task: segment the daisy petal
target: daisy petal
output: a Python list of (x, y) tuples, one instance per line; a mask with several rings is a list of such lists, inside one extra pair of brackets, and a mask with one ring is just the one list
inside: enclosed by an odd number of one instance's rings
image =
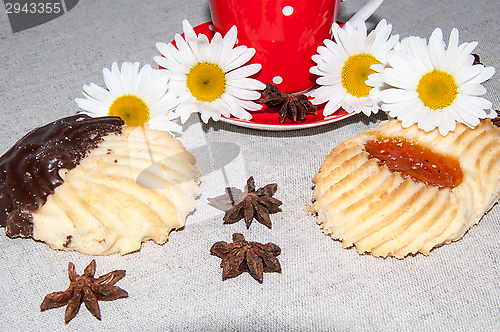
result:
[(103, 101), (110, 104), (112, 103), (114, 99), (110, 92), (107, 90), (93, 83), (90, 83), (90, 85), (84, 85), (83, 89), (87, 96), (85, 97)]
[(262, 66), (263, 65), (257, 64), (250, 64), (233, 70), (232, 71), (227, 73), (226, 75), (226, 79), (239, 79), (251, 76), (255, 74), (261, 70)]
[(78, 98), (75, 99), (75, 100), (78, 106), (87, 112), (85, 113), (94, 117), (104, 116), (108, 115), (108, 111), (109, 107), (107, 104), (97, 100)]
[(245, 50), (245, 52), (240, 55), (236, 58), (231, 61), (228, 65), (223, 68), (221, 67), (223, 70), (227, 72), (239, 67), (240, 67), (247, 63), (255, 54), (255, 49), (251, 48)]

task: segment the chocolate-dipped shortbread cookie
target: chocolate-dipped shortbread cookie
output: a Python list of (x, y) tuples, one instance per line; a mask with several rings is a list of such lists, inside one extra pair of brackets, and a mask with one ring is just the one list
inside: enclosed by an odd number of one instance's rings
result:
[(55, 121), (32, 131), (20, 140), (0, 158), (0, 225), (6, 228), (6, 234), (11, 237), (30, 237), (43, 241), (55, 249), (73, 250), (92, 255), (124, 254), (139, 250), (142, 242), (150, 239), (159, 244), (166, 241), (171, 230), (182, 227), (186, 217), (195, 207), (195, 198), (199, 191), (197, 183), (200, 176), (195, 166), (195, 159), (180, 142), (166, 132), (153, 130), (143, 127), (127, 127), (119, 117), (92, 118), (85, 115), (75, 115)]

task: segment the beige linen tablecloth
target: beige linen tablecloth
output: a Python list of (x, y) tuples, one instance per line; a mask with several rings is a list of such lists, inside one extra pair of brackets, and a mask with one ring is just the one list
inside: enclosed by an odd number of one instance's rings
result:
[[(129, 298), (100, 304), (103, 321), (98, 321), (82, 306), (78, 315), (65, 327), (63, 308), (40, 312), (39, 305), (47, 293), (67, 289), (67, 262), (74, 262), (79, 274), (93, 258), (78, 253), (54, 251), (44, 244), (30, 240), (6, 238), (2, 229), (0, 236), (0, 325), (2, 330), (63, 330), (282, 331), (314, 330), (319, 331), (425, 331), (497, 330), (500, 326), (500, 243), (500, 208), (496, 206), (458, 242), (433, 250), (429, 256), (418, 255), (404, 259), (380, 259), (343, 249), (340, 243), (323, 234), (313, 218), (304, 211), (312, 196), (312, 178), (331, 149), (339, 142), (373, 127), (386, 117), (382, 113), (368, 118), (361, 114), (338, 122), (310, 129), (276, 132), (247, 129), (219, 122), (203, 124), (197, 116), (191, 117), (179, 138), (196, 156), (203, 175), (197, 209), (187, 219), (185, 229), (172, 233), (166, 245), (144, 244), (140, 252), (122, 256), (97, 257), (97, 275), (124, 268), (128, 273), (117, 285), (129, 292)], [(50, 22), (14, 33), (4, 10), (0, 11), (0, 143), (2, 153), (31, 129), (79, 111), (73, 98), (82, 97), (82, 85), (92, 82), (103, 86), (102, 71), (114, 62), (137, 61), (154, 65), (153, 57), (159, 54), (155, 46), (156, 41), (168, 42), (181, 30), (184, 17), (195, 25), (211, 20), (208, 0), (81, 0), (70, 10)], [(453, 26), (460, 29), (460, 42), (480, 41), (476, 51), (484, 63), (499, 69), (500, 8), (497, 0), (386, 0), (367, 24), (371, 29), (383, 18), (393, 25), (393, 32), (403, 37), (415, 35), (427, 38), (436, 27), (442, 27), (446, 41)], [(230, 225), (222, 225), (223, 213), (208, 204), (207, 199), (222, 194), (226, 185), (242, 188), (252, 174), (258, 187), (273, 182), (279, 183), (276, 198), (283, 200), (282, 212), (272, 215), (272, 231), (256, 222), (247, 230), (243, 222)], [(245, 273), (236, 279), (221, 280), (220, 259), (209, 254), (210, 245), (218, 241), (229, 241), (234, 232), (242, 232), (248, 240), (280, 245), (282, 273), (266, 273), (262, 285)], [(500, 108), (500, 76), (499, 72), (485, 84), (494, 108)], [(342, 4), (339, 20), (347, 20), (362, 4), (364, 0), (349, 0)], [(66, 8), (76, 2), (66, 0)]]

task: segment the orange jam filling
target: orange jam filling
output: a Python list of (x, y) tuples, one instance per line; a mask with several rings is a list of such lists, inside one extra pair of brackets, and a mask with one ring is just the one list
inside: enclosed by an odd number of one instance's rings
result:
[(430, 149), (410, 140), (400, 137), (389, 138), (380, 136), (375, 139), (368, 141), (364, 145), (371, 158), (377, 158), (381, 163), (386, 165), (392, 172), (400, 172), (403, 177), (410, 177), (417, 182), (421, 182), (441, 188), (453, 188), (457, 186), (462, 182), (463, 174), (458, 159), (451, 156), (447, 156), (434, 152)]

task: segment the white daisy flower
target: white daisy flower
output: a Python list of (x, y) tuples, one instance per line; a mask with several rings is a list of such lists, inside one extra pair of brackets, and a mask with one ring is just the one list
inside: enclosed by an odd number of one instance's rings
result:
[(398, 35), (391, 36), (392, 27), (384, 18), (368, 36), (364, 21), (357, 21), (355, 27), (349, 22), (342, 27), (335, 23), (332, 27), (334, 40), (324, 40), (325, 46), (318, 47), (318, 53), (311, 58), (318, 65), (311, 68), (310, 72), (319, 76), (316, 81), (320, 87), (312, 91), (311, 96), (315, 98), (311, 102), (317, 105), (327, 102), (323, 112), (325, 116), (332, 114), (341, 107), (349, 113), (356, 112), (362, 112), (366, 115), (378, 112), (377, 93), (383, 82), (374, 80), (368, 80), (368, 76), (376, 72), (370, 66), (375, 65), (385, 66), (386, 62), (386, 54), (392, 49), (399, 39)]
[(148, 124), (151, 129), (170, 131), (179, 131), (183, 128), (178, 124), (170, 121), (178, 117), (175, 113), (170, 112), (178, 103), (176, 94), (168, 90), (168, 77), (158, 69), (154, 69), (149, 65), (145, 65), (139, 70), (139, 63), (123, 62), (120, 71), (116, 62), (111, 65), (111, 70), (104, 68), (103, 75), (107, 90), (93, 83), (83, 86), (85, 98), (76, 98), (75, 100), (79, 107), (85, 110), (80, 112), (93, 117), (106, 116), (119, 116), (127, 126), (139, 127)]
[(210, 118), (216, 121), (220, 119), (221, 115), (228, 117), (232, 115), (238, 118), (248, 120), (252, 118), (251, 114), (246, 110), (253, 111), (260, 110), (263, 106), (252, 102), (262, 96), (258, 90), (264, 90), (265, 85), (257, 80), (248, 77), (259, 72), (262, 67), (260, 64), (254, 64), (244, 65), (255, 55), (255, 49), (244, 46), (234, 47), (237, 39), (237, 30), (234, 25), (224, 37), (216, 32), (210, 43), (207, 37), (203, 33), (197, 36), (189, 22), (184, 19), (183, 28), (185, 39), (178, 34), (175, 37), (176, 48), (172, 43), (167, 44), (159, 42), (155, 45), (163, 56), (157, 56), (153, 59), (167, 72), (170, 78), (169, 87), (179, 94), (180, 103), (175, 112), (180, 115), (183, 124), (189, 118), (192, 113), (200, 112), (202, 120), (207, 123)]
[(446, 135), (451, 131), (455, 130), (457, 121), (473, 128), (479, 124), (480, 120), (489, 117), (494, 118), (497, 114), (491, 111), (491, 102), (478, 96), (485, 94), (486, 90), (481, 84), (493, 76), (496, 69), (479, 64), (473, 65), (474, 57), (471, 53), (477, 45), (478, 42), (459, 44), (459, 33), (457, 29), (452, 29), (447, 50), (441, 29), (436, 28), (430, 37), (429, 43), (423, 38), (413, 36), (405, 38), (387, 56), (389, 67), (381, 71), (380, 78), (391, 87), (380, 92), (382, 103), (381, 108), (392, 117), (399, 119), (404, 127), (408, 127), (416, 123), (421, 130), (428, 131), (438, 128), (441, 135)]

